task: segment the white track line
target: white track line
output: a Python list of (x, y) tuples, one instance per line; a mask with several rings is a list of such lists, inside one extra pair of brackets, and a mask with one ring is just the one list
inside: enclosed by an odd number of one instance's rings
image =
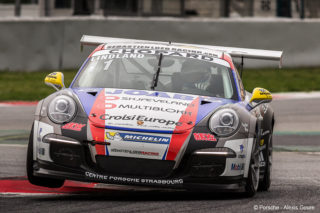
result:
[(297, 92), (279, 93), (272, 93), (273, 99), (276, 100), (283, 100), (300, 99), (309, 99), (320, 98), (320, 92), (314, 91), (316, 92)]

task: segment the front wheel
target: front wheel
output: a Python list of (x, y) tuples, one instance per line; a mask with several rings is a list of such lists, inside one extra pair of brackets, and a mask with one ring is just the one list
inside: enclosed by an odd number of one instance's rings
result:
[(245, 196), (248, 197), (253, 197), (256, 193), (258, 188), (259, 182), (260, 171), (259, 162), (259, 149), (257, 148), (257, 144), (253, 147), (255, 148), (253, 152), (252, 153), (249, 169), (248, 176), (245, 187)]
[(268, 137), (268, 143), (266, 144), (265, 159), (265, 163), (266, 161), (264, 176), (262, 180), (259, 184), (259, 190), (262, 191), (268, 191), (270, 187), (271, 183), (271, 178), (272, 160), (272, 150), (273, 148), (272, 131), (271, 131)]
[(34, 126), (33, 124), (31, 131), (29, 139), (28, 147), (27, 152), (27, 158), (26, 165), (27, 175), (28, 179), (31, 184), (45, 187), (54, 188), (59, 188), (64, 184), (64, 180), (50, 178), (38, 177), (34, 176), (33, 173), (34, 167), (33, 169), (34, 164), (33, 155), (33, 132)]

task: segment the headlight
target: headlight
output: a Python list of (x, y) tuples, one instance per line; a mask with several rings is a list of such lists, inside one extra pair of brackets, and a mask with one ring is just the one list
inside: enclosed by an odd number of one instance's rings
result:
[(209, 121), (209, 127), (211, 131), (220, 136), (225, 136), (230, 135), (236, 131), (238, 127), (239, 123), (239, 118), (236, 112), (232, 109), (222, 109), (220, 110), (219, 110), (213, 114)]
[(76, 112), (76, 105), (74, 100), (70, 97), (63, 95), (61, 95), (54, 98), (49, 105), (48, 114), (49, 117), (53, 122), (58, 123), (63, 123), (68, 122), (72, 120)]

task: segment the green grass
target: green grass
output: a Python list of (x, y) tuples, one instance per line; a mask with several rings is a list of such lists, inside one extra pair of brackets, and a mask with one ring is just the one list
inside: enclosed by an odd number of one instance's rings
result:
[[(51, 73), (51, 71), (44, 71), (42, 72), (0, 72), (0, 101), (11, 100), (39, 100), (56, 91), (56, 90), (49, 86), (45, 85), (44, 80), (47, 74)], [(65, 85), (69, 86), (72, 80), (76, 74), (76, 70), (64, 70)]]
[(256, 69), (244, 70), (243, 75), (243, 80), (244, 86), (246, 90), (251, 92), (255, 87), (261, 87), (266, 89), (272, 92), (285, 92), (308, 91), (313, 91), (320, 90), (320, 68), (302, 68), (288, 69), (282, 68), (284, 69)]
[[(320, 68), (311, 68), (289, 69), (246, 69), (243, 73), (243, 80), (246, 90), (251, 92), (254, 87), (262, 87), (272, 92), (306, 91), (311, 91), (320, 90)], [(0, 71), (0, 101), (13, 100), (39, 100), (54, 92), (54, 89), (45, 85), (44, 80), (45, 76), (50, 73), (50, 71), (36, 72), (14, 72)], [(76, 70), (65, 70), (63, 72), (65, 76), (65, 85), (69, 86), (76, 73)]]

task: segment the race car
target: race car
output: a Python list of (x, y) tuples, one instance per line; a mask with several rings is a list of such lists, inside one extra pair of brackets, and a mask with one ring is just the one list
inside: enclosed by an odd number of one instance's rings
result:
[(262, 88), (255, 88), (252, 93), (245, 91), (239, 74), (231, 57), (262, 59), (281, 60), (282, 51), (274, 51), (213, 46), (114, 38), (83, 35), (81, 45), (93, 45), (97, 46), (80, 68), (69, 88), (65, 88), (63, 75), (60, 71), (49, 74), (45, 79), (45, 83), (58, 90), (38, 103), (28, 145), (27, 162), (27, 174), (29, 182), (35, 185), (50, 187), (61, 187), (65, 180), (181, 189), (223, 189), (241, 191), (247, 196), (253, 196), (257, 190), (268, 190), (271, 182), (272, 152), (272, 136), (275, 119), (273, 110), (269, 105), (272, 99), (270, 92)]

